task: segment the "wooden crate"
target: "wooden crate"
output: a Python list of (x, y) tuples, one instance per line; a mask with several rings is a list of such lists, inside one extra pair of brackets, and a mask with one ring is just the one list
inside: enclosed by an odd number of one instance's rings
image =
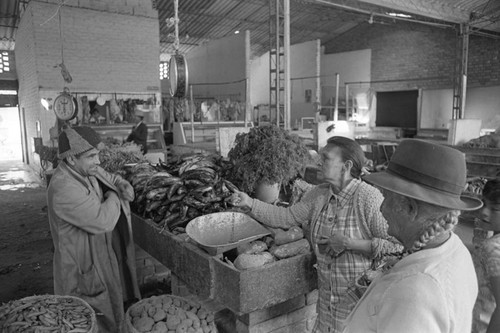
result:
[(270, 307), (302, 294), (305, 294), (316, 289), (317, 283), (316, 271), (313, 267), (314, 261), (312, 253), (298, 256), (278, 261), (259, 268), (241, 271), (222, 261), (219, 257), (211, 256), (191, 242), (187, 242), (185, 237), (175, 235), (167, 231), (160, 233), (154, 222), (132, 214), (132, 224), (135, 242), (143, 249), (167, 267), (181, 280), (187, 285), (189, 291), (202, 299), (209, 298), (237, 314), (243, 314)]

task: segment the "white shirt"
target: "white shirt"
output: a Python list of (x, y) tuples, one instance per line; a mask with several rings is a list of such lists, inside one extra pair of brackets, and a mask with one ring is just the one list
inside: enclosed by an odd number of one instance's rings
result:
[(448, 240), (438, 247), (414, 253), (404, 258), (386, 273), (373, 282), (356, 306), (346, 321), (345, 333), (377, 332), (382, 333), (471, 333), (472, 312), (478, 291), (477, 281), (470, 253), (457, 236), (453, 233)]

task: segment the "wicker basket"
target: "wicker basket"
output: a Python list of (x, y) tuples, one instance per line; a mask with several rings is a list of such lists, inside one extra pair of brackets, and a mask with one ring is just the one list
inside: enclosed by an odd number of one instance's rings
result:
[(87, 329), (87, 333), (98, 333), (97, 321), (95, 312), (89, 304), (81, 298), (70, 296), (46, 295), (37, 295), (15, 300), (0, 306), (0, 331), (8, 333), (21, 332), (37, 332), (37, 327), (51, 327), (58, 332), (67, 331), (78, 328)]
[[(214, 314), (208, 311), (199, 304), (198, 302), (181, 297), (172, 295), (162, 295), (158, 296), (154, 296), (141, 300), (130, 307), (127, 311), (125, 317), (125, 325), (126, 333), (142, 333), (134, 327), (133, 322), (134, 314), (142, 313), (146, 305), (155, 308), (155, 313), (160, 307), (167, 313), (165, 319), (155, 320), (154, 326), (161, 322), (166, 323), (167, 319), (170, 315), (167, 308), (172, 307), (180, 308), (193, 313), (193, 314), (200, 313), (204, 311), (207, 315), (205, 321), (207, 324), (208, 329), (196, 331), (197, 332), (207, 332), (216, 333), (217, 331), (214, 320)], [(200, 324), (203, 324), (203, 320), (200, 318)], [(148, 315), (148, 317), (154, 317), (152, 316)]]

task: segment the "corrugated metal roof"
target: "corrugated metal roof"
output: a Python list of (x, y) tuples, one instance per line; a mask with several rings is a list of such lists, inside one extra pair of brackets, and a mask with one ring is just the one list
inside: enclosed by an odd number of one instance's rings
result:
[[(292, 44), (318, 39), (324, 43), (347, 31), (362, 22), (366, 22), (372, 13), (383, 15), (390, 9), (411, 13), (420, 21), (464, 23), (470, 20), (478, 28), (493, 32), (496, 36), (500, 36), (500, 0), (361, 0), (357, 1), (335, 0), (290, 0), (290, 27)], [(270, 0), (179, 0), (179, 37), (180, 41), (179, 52), (184, 54), (196, 47), (214, 39), (218, 39), (232, 34), (237, 30), (241, 31), (250, 30), (252, 54), (259, 55), (269, 50), (269, 40)], [(0, 0), (0, 49), (13, 50), (17, 26), (19, 22), (19, 7), (27, 4), (31, 0)], [(160, 48), (162, 53), (174, 54), (174, 27), (167, 24), (166, 20), (174, 16), (174, 0), (157, 0), (155, 3), (159, 13), (160, 27)]]
[(0, 3), (0, 50), (14, 50), (15, 42), (15, 36), (17, 28), (19, 21), (19, 0), (2, 0)]

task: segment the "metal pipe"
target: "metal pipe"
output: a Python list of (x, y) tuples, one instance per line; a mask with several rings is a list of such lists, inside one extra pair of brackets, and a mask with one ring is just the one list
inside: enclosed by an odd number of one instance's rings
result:
[(336, 83), (335, 106), (333, 119), (335, 122), (338, 121), (338, 110), (339, 92), (339, 88), (340, 78), (339, 73), (337, 73), (335, 74), (336, 78)]
[(346, 118), (349, 112), (349, 86), (346, 82), (345, 86), (346, 92), (346, 99), (345, 104), (346, 106), (345, 105), (346, 111)]
[(290, 0), (284, 0), (284, 127), (287, 131), (291, 129), (291, 105), (290, 92), (291, 88), (290, 81)]
[(193, 107), (194, 103), (193, 92), (193, 88), (191, 84), (190, 89), (190, 103), (189, 107), (191, 114), (191, 120), (190, 118), (191, 124), (191, 142), (194, 146), (194, 136), (195, 138), (194, 131), (194, 112)]

